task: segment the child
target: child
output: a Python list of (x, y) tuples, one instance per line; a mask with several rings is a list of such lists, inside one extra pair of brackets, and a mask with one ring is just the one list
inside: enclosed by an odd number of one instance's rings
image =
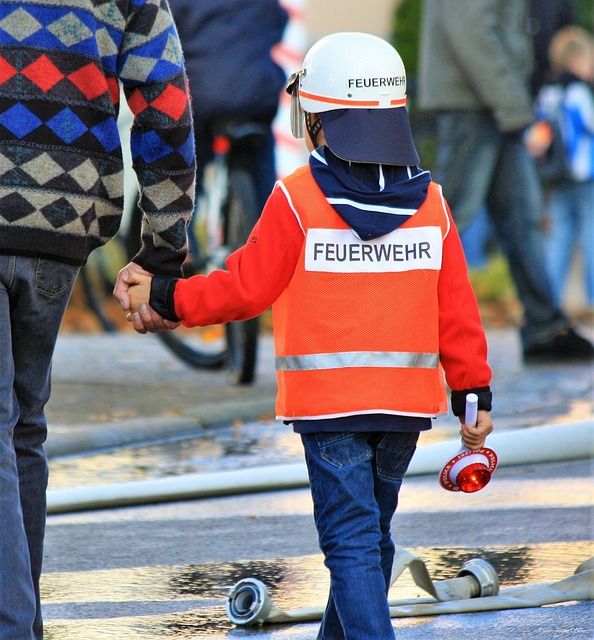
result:
[(486, 342), (457, 231), (440, 189), (419, 167), (406, 110), (406, 75), (400, 55), (387, 43), (371, 34), (340, 33), (324, 37), (307, 53), (302, 70), (291, 77), (287, 90), (292, 96), (292, 129), (297, 138), (304, 135), (310, 153), (310, 163), (277, 183), (247, 244), (229, 257), (226, 269), (184, 280), (134, 277), (129, 280), (134, 326), (138, 332), (152, 331), (149, 305), (169, 320), (193, 326), (244, 319), (257, 315), (272, 304), (278, 388), (277, 415), (300, 434), (304, 446), (320, 543), (331, 578), (330, 596), (318, 635), (319, 639), (394, 639), (387, 598), (394, 548), (390, 528), (404, 474), (413, 455), (420, 432), (431, 428), (431, 419), (447, 410), (442, 365), (452, 392), (452, 409), (461, 418), (467, 393), (479, 395), (479, 415), (477, 428), (462, 424), (462, 439), (470, 449), (480, 448), (492, 429), (490, 379)]
[(547, 185), (547, 209), (549, 224), (547, 255), (553, 291), (557, 303), (561, 303), (573, 257), (574, 249), (578, 244), (581, 248), (587, 304), (590, 310), (594, 311), (594, 87), (594, 36), (583, 28), (572, 26), (560, 30), (551, 41), (549, 51), (551, 66), (556, 75), (556, 83), (542, 87), (537, 100), (537, 116), (557, 123), (560, 134), (560, 146), (563, 157), (564, 175)]

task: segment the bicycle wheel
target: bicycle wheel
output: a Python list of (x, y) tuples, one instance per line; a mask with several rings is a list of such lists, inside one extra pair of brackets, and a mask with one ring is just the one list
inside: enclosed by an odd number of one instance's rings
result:
[[(223, 368), (227, 363), (227, 352), (224, 342), (219, 338), (223, 335), (223, 331), (217, 340), (216, 334), (214, 340), (202, 337), (197, 329), (187, 329), (180, 327), (176, 330), (156, 334), (169, 350), (187, 364), (195, 368), (215, 370)], [(208, 351), (209, 345), (212, 351)], [(212, 335), (212, 332), (206, 335)]]
[[(240, 168), (230, 169), (229, 178), (228, 195), (226, 203), (226, 242), (231, 252), (244, 245), (259, 215), (255, 190), (252, 179), (246, 171)], [(248, 320), (226, 323), (227, 351), (227, 365), (231, 381), (237, 384), (250, 384), (254, 381), (257, 358), (257, 350), (260, 327), (260, 318), (256, 317)]]

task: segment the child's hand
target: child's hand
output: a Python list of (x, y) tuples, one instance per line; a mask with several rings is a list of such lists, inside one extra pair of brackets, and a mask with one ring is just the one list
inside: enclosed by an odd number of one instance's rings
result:
[(486, 438), (493, 430), (493, 424), (489, 412), (484, 410), (478, 410), (477, 425), (475, 426), (462, 423), (461, 431), (461, 435), (464, 445), (469, 449), (473, 450), (482, 448), (484, 446)]
[(136, 273), (129, 275), (127, 282), (129, 286), (128, 293), (130, 300), (130, 310), (132, 314), (140, 312), (140, 308), (142, 304), (148, 305), (149, 303), (152, 277)]
[(178, 327), (180, 323), (168, 321), (150, 307), (149, 301), (152, 282), (152, 277), (135, 272), (126, 274), (125, 282), (128, 287), (127, 293), (130, 301), (130, 311), (126, 314), (126, 319), (131, 322), (135, 331), (142, 334), (161, 332), (172, 330)]

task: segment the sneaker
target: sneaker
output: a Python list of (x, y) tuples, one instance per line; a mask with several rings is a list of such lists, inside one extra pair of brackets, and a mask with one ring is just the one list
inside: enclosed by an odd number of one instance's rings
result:
[(594, 361), (594, 347), (589, 341), (578, 334), (572, 329), (568, 329), (548, 340), (534, 344), (528, 347), (524, 347), (523, 354), (524, 362), (529, 364), (534, 363), (562, 363), (585, 362)]

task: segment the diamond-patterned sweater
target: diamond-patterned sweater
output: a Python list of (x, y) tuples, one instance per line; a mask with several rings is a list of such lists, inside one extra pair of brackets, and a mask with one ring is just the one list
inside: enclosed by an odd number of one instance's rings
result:
[(134, 116), (131, 137), (131, 153), (141, 192), (141, 206), (145, 214), (143, 226), (143, 248), (133, 260), (152, 273), (179, 275), (186, 250), (186, 229), (193, 210), (195, 162), (191, 112), (180, 44), (166, 0), (0, 0), (0, 254), (40, 256), (83, 266), (90, 252), (113, 237), (120, 226), (123, 204), (123, 161), (117, 122), (121, 85)]

